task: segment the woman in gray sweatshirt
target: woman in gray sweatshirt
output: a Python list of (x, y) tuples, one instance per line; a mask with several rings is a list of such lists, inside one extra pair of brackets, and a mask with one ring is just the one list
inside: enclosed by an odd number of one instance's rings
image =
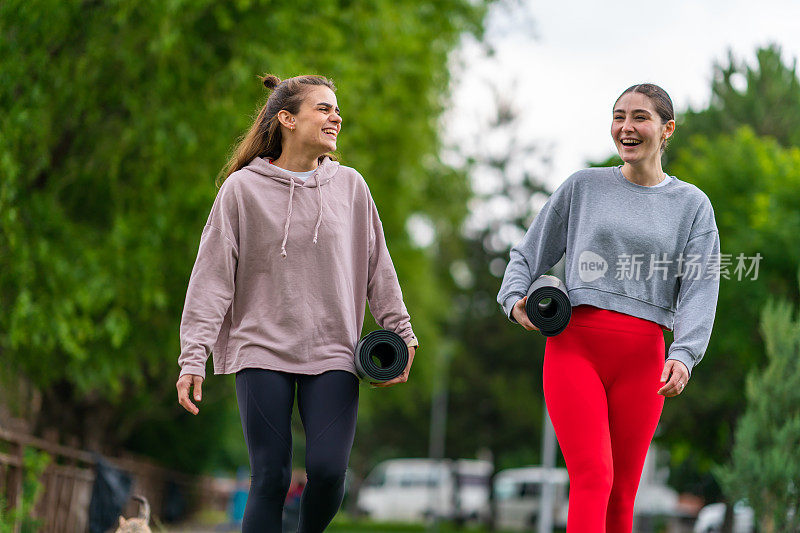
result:
[(320, 76), (300, 76), (282, 81), (272, 75), (262, 78), (271, 95), (232, 158), (201, 237), (198, 255), (190, 278), (181, 324), (180, 376), (177, 384), (179, 404), (195, 415), (199, 408), (189, 399), (192, 386), (195, 401), (200, 401), (206, 362), (212, 351), (215, 374), (235, 374), (237, 400), (250, 458), (252, 479), (243, 522), (243, 531), (280, 533), (283, 507), (291, 477), (291, 415), (295, 394), (306, 435), (306, 471), (308, 479), (301, 500), (299, 532), (323, 532), (342, 502), (344, 477), (355, 432), (358, 395), (354, 350), (361, 333), (366, 301), (379, 326), (399, 334), (409, 346), (409, 363), (402, 375), (382, 386), (406, 382), (417, 344), (385, 240), (378, 211), (361, 174), (331, 158), (342, 124), (332, 81)]
[[(646, 453), (662, 412), (664, 398), (681, 394), (710, 340), (719, 289), (719, 237), (710, 200), (698, 187), (663, 173), (660, 156), (675, 128), (673, 105), (666, 91), (651, 83), (629, 87), (614, 103), (611, 134), (623, 164), (617, 167), (584, 169), (570, 176), (550, 197), (519, 244), (513, 247), (497, 299), (508, 318), (528, 330), (536, 329), (525, 314), (526, 293), (531, 284), (565, 255), (566, 286), (572, 307), (572, 319), (562, 334), (547, 338), (543, 374), (545, 399), (570, 475), (568, 533), (631, 532), (633, 505)], [(674, 331), (674, 341), (665, 355), (663, 329)]]

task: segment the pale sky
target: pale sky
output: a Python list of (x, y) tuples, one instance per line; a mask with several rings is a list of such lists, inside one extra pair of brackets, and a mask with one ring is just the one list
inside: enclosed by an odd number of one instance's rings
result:
[(612, 106), (619, 93), (634, 83), (649, 81), (662, 86), (671, 96), (677, 112), (708, 103), (713, 62), (725, 62), (729, 48), (738, 58), (754, 64), (756, 48), (774, 41), (781, 46), (785, 62), (800, 56), (800, 0), (726, 0), (619, 3), (591, 0), (548, 2), (507, 0), (499, 3), (490, 14), (488, 35), (498, 51), (491, 59), (482, 58), (474, 44), (466, 41), (457, 57), (470, 62), (464, 69), (454, 66), (453, 106), (443, 119), (447, 143), (474, 148), (480, 140), (479, 132), (490, 111), (491, 94), (485, 80), (492, 80), (520, 109), (523, 134), (547, 148), (553, 160), (553, 168), (544, 179), (552, 191), (571, 173), (585, 166), (587, 160), (600, 160), (615, 152), (609, 133)]

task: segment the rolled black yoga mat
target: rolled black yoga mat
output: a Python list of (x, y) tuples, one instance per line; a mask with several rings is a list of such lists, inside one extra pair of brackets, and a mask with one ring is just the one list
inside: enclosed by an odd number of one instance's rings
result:
[(382, 382), (389, 381), (401, 375), (405, 369), (408, 363), (409, 350), (405, 342), (400, 336), (393, 332), (385, 330), (376, 330), (363, 337), (357, 344), (355, 352), (355, 363), (357, 371), (361, 379), (372, 382)]
[(559, 278), (548, 275), (542, 275), (533, 283), (529, 289), (525, 308), (528, 317), (532, 324), (538, 328), (544, 336), (554, 336), (560, 334), (567, 326), (571, 317), (571, 305), (565, 285)]

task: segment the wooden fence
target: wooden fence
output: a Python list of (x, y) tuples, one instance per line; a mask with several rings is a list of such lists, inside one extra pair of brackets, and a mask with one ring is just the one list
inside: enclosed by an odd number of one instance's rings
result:
[[(9, 509), (21, 506), (24, 475), (23, 466), (23, 454), (26, 447), (46, 452), (52, 457), (50, 462), (40, 479), (44, 487), (33, 513), (34, 517), (42, 521), (43, 531), (57, 533), (83, 533), (89, 531), (89, 509), (95, 477), (96, 456), (92, 453), (9, 429), (0, 427), (0, 496), (4, 497)], [(130, 475), (132, 479), (131, 494), (141, 494), (149, 500), (152, 517), (161, 521), (168, 485), (172, 484), (186, 500), (186, 514), (201, 509), (225, 510), (233, 485), (233, 481), (202, 476), (191, 476), (162, 467), (145, 458), (129, 456), (111, 458), (103, 457), (108, 463)], [(123, 511), (124, 516), (135, 516), (139, 510), (137, 504), (131, 500)]]

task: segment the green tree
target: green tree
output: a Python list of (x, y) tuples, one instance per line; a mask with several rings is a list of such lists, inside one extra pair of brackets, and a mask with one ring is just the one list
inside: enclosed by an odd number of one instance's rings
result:
[(465, 210), (467, 191), (464, 175), (447, 169), (439, 160), (438, 117), (446, 103), (448, 54), (463, 32), (480, 33), (486, 2), (451, 0), (445, 2), (309, 0), (288, 3), (248, 0), (220, 3), (212, 0), (126, 3), (106, 2), (9, 1), (0, 3), (0, 297), (0, 354), (3, 371), (28, 380), (43, 391), (43, 406), (36, 425), (57, 427), (93, 447), (126, 446), (158, 456), (176, 466), (196, 470), (240, 435), (231, 379), (208, 379), (202, 417), (187, 417), (176, 404), (174, 382), (177, 375), (178, 321), (201, 230), (215, 193), (213, 182), (236, 138), (248, 128), (254, 109), (266, 99), (256, 75), (268, 71), (283, 77), (309, 72), (326, 74), (337, 81), (345, 128), (340, 146), (343, 162), (363, 172), (381, 212), (388, 241), (422, 347), (413, 380), (402, 390), (363, 395), (361, 422), (366, 434), (400, 422), (416, 429), (427, 414), (425, 402), (408, 402), (408, 394), (426, 399), (426, 353), (434, 353), (439, 342), (438, 314), (447, 295), (435, 273), (430, 252), (416, 247), (406, 231), (406, 221), (415, 213), (441, 229), (457, 225)]
[[(729, 254), (728, 279), (722, 278), (713, 333), (704, 359), (693, 373), (691, 385), (679, 399), (668, 402), (662, 417), (663, 431), (660, 440), (670, 446), (674, 471), (671, 481), (680, 489), (704, 492), (707, 497), (714, 498), (720, 495), (710, 477), (712, 464), (724, 462), (732, 443), (732, 429), (744, 409), (744, 377), (751, 369), (763, 365), (765, 359), (762, 340), (758, 332), (759, 311), (771, 295), (796, 299), (793, 281), (796, 265), (800, 264), (800, 213), (796, 210), (800, 202), (800, 148), (781, 148), (774, 139), (757, 137), (751, 129), (744, 127), (732, 135), (724, 135), (713, 138), (694, 136), (688, 146), (676, 154), (672, 166), (673, 174), (696, 185), (708, 195), (714, 208), (723, 254)], [(753, 267), (758, 253), (758, 273), (735, 270), (738, 266)]]
[(754, 509), (764, 532), (786, 532), (800, 530), (800, 464), (797, 460), (797, 451), (800, 446), (800, 312), (795, 316), (793, 301), (771, 299), (761, 312), (760, 328), (765, 344), (768, 361), (764, 369), (755, 369), (748, 375), (746, 391), (747, 407), (736, 428), (734, 445), (730, 464), (715, 470), (727, 494), (735, 499), (746, 498)]
[(695, 134), (709, 137), (732, 133), (742, 126), (749, 126), (758, 136), (774, 138), (783, 147), (800, 146), (800, 80), (797, 76), (796, 57), (787, 66), (782, 57), (781, 49), (776, 43), (756, 50), (756, 65), (751, 65), (735, 57), (732, 52), (728, 53), (727, 62), (714, 64), (710, 103), (705, 109), (697, 110), (690, 109), (682, 114), (676, 136), (672, 139), (673, 149), (667, 152), (667, 159), (682, 148)]

